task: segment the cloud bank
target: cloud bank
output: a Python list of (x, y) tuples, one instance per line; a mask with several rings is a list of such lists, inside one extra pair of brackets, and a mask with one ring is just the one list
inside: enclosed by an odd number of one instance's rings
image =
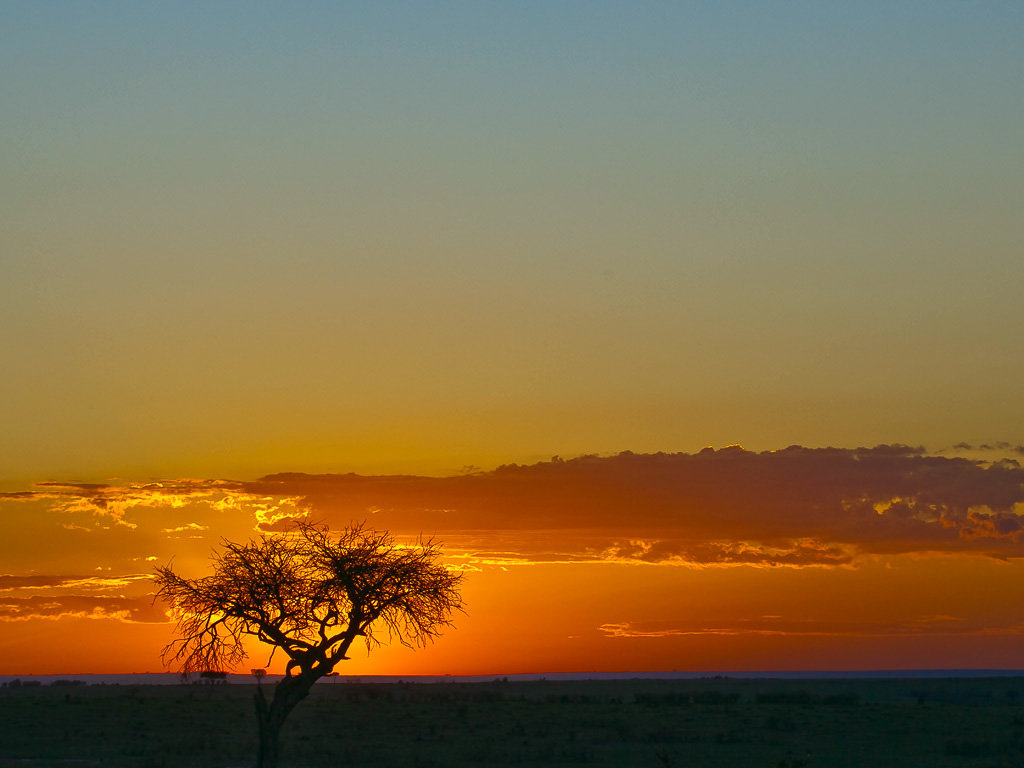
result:
[[(622, 454), (501, 466), (494, 470), (448, 477), (281, 473), (251, 481), (185, 480), (122, 485), (47, 483), (31, 491), (0, 496), (0, 501), (44, 500), (71, 522), (137, 527), (168, 537), (209, 539), (221, 530), (217, 519), (227, 513), (248, 515), (256, 532), (284, 530), (294, 517), (306, 516), (338, 526), (361, 520), (404, 536), (422, 534), (441, 539), (455, 562), (504, 566), (548, 562), (602, 562), (693, 566), (844, 567), (863, 555), (926, 554), (967, 554), (998, 558), (1024, 557), (1024, 471), (1015, 459), (988, 461), (927, 455), (921, 446), (885, 445), (869, 448), (807, 448), (795, 445), (780, 451), (750, 452), (737, 446), (694, 453)], [(164, 513), (188, 507), (188, 519)]]
[(447, 478), (280, 474), (242, 485), (247, 493), (299, 497), (310, 514), (338, 524), (369, 517), (373, 523), (402, 530), (421, 530), (465, 544), (474, 538), (505, 541), (509, 550), (528, 558), (561, 555), (622, 562), (715, 565), (839, 566), (864, 554), (967, 553), (996, 557), (1024, 556), (1024, 471), (1012, 458), (991, 462), (923, 455), (923, 448), (886, 445), (859, 449), (813, 449), (795, 446), (779, 451), (754, 453), (735, 447), (692, 454), (624, 454), (499, 467), (494, 471)]

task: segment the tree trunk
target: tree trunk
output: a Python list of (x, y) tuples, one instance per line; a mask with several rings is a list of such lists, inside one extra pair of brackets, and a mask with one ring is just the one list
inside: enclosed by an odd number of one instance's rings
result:
[(280, 726), (273, 727), (268, 723), (261, 721), (259, 725), (259, 748), (256, 766), (259, 768), (276, 768), (277, 764), (278, 752), (279, 734)]
[(294, 706), (307, 696), (315, 678), (300, 674), (300, 676), (283, 678), (275, 688), (273, 699), (268, 708), (262, 688), (258, 688), (255, 698), (259, 733), (259, 747), (256, 768), (274, 768), (278, 765), (279, 735), (282, 725)]

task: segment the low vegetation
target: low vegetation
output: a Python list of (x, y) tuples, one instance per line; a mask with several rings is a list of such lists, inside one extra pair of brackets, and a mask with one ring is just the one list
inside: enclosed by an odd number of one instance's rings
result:
[[(305, 706), (295, 711), (281, 765), (290, 768), (353, 766), (453, 767), (464, 766), (637, 766), (641, 767), (760, 766), (771, 768), (870, 766), (1000, 767), (1024, 765), (1024, 708), (1019, 704), (1024, 678), (905, 680), (746, 680), (722, 678), (697, 680), (554, 681), (420, 684), (323, 682), (314, 687)], [(0, 766), (102, 765), (109, 768), (152, 768), (189, 765), (198, 768), (248, 768), (252, 763), (252, 685), (194, 686), (87, 686), (65, 683), (44, 686), (8, 685), (0, 689)]]

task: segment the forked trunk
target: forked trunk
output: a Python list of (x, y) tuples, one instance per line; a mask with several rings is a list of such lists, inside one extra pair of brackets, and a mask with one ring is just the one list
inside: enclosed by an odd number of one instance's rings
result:
[(279, 748), (279, 736), (282, 725), (294, 706), (307, 696), (315, 679), (302, 675), (294, 677), (287, 677), (282, 679), (275, 688), (273, 699), (268, 707), (262, 688), (258, 688), (255, 698), (259, 733), (259, 747), (256, 768), (276, 768), (278, 764)]

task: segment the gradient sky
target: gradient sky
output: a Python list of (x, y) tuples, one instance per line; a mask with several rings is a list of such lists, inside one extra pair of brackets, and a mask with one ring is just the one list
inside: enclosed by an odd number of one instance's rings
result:
[[(788, 446), (922, 446), (918, 455), (986, 468), (1024, 443), (1024, 257), (1024, 6), (1012, 2), (106, 3), (0, 2), (0, 492), (0, 517), (9, 536), (0, 564), (11, 599), (55, 598), (0, 605), (3, 664), (28, 673), (32, 648), (57, 648), (69, 621), (83, 639), (65, 670), (155, 669), (167, 626), (116, 602), (145, 595), (147, 558), (178, 556), (197, 569), (219, 535), (252, 536), (261, 504), (293, 503), (340, 523), (393, 502), (391, 485), (342, 514), (290, 488), (258, 496), (229, 488), (235, 507), (150, 496), (132, 505), (134, 529), (37, 483), (100, 483), (121, 490), (152, 482), (249, 483), (280, 472), (438, 475), (587, 454), (686, 452), (741, 443), (754, 455)], [(1024, 666), (1024, 654), (984, 634), (986, 626), (1014, 626), (1016, 594), (973, 609), (964, 595), (942, 603), (946, 582), (1005, 591), (1017, 551), (993, 547), (868, 548), (827, 528), (758, 528), (774, 506), (744, 497), (749, 531), (707, 529), (712, 550), (673, 549), (683, 567), (635, 558), (628, 541), (678, 541), (671, 531), (630, 532), (626, 522), (589, 536), (540, 534), (558, 554), (619, 546), (627, 562), (533, 563), (536, 546), (508, 541), (503, 519), (439, 521), (430, 508), (386, 523), (401, 533), (451, 534), (455, 556), (509, 550), (533, 565), (474, 564), (469, 617), (449, 641), (416, 657), (385, 650), (368, 669), (433, 672), (558, 670), (584, 661), (596, 668), (711, 668), (819, 666)], [(851, 615), (842, 642), (872, 634), (860, 657), (844, 656), (829, 607), (894, 592), (890, 579), (922, 601)], [(1012, 492), (997, 499), (940, 499), (957, 540), (978, 541), (960, 522), (1022, 512)], [(506, 607), (544, 631), (461, 668), (469, 642), (494, 643)], [(896, 625), (957, 616), (971, 629), (918, 648)], [(785, 595), (782, 607), (745, 606), (724, 597), (739, 586), (751, 595)], [(52, 619), (39, 606), (76, 595), (86, 602)], [(131, 652), (105, 650), (121, 625), (130, 626)], [(617, 583), (621, 611), (589, 610), (611, 598), (596, 591)], [(885, 505), (926, 491), (886, 489), (870, 502)], [(735, 560), (744, 545), (788, 562)], [(717, 495), (677, 501), (681, 520)], [(584, 510), (597, 492), (587, 486), (563, 503)], [(566, 587), (565, 600), (538, 602), (552, 581)], [(817, 629), (788, 646), (798, 619)], [(821, 504), (853, 503), (845, 486)], [(677, 595), (708, 594), (692, 612)], [(564, 638), (587, 638), (583, 654)], [(618, 659), (606, 644), (634, 649)]]

